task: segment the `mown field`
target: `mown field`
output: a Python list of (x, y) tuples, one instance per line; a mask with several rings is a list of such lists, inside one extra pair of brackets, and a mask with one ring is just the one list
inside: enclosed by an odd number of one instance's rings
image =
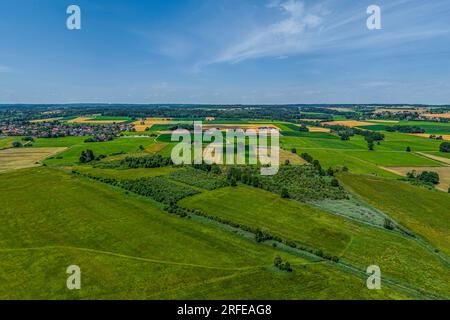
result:
[[(0, 298), (5, 299), (17, 298), (22, 299), (148, 299), (177, 298), (292, 299), (354, 299), (407, 298), (411, 296), (386, 286), (380, 291), (366, 290), (364, 280), (335, 268), (319, 263), (315, 264), (293, 255), (254, 242), (207, 223), (175, 217), (161, 211), (159, 205), (147, 199), (129, 194), (103, 184), (76, 177), (54, 169), (42, 168), (15, 172), (0, 175), (0, 179), (9, 183), (0, 183), (0, 278)], [(82, 290), (70, 291), (66, 288), (66, 267), (73, 264), (80, 265), (82, 272)], [(290, 261), (295, 271), (288, 274), (272, 268), (273, 259), (277, 254)]]
[(0, 150), (0, 172), (32, 167), (40, 166), (42, 161), (51, 156), (62, 152), (67, 148), (59, 147), (53, 147), (51, 148), (12, 148)]

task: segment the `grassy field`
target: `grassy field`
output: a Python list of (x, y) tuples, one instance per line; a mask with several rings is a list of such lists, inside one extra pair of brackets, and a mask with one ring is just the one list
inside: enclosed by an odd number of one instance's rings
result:
[[(0, 298), (33, 299), (147, 299), (178, 298), (291, 299), (360, 299), (405, 298), (409, 296), (385, 287), (380, 291), (370, 291), (365, 288), (365, 280), (323, 264), (312, 264), (303, 259), (245, 239), (226, 230), (207, 223), (175, 217), (162, 212), (156, 203), (95, 182), (75, 177), (55, 169), (39, 168), (0, 175), (0, 179), (9, 183), (0, 185)], [(80, 265), (82, 272), (82, 290), (69, 292), (66, 287), (66, 267), (73, 264)], [(276, 255), (280, 255), (294, 266), (294, 272), (290, 274), (277, 271), (271, 266)]]
[(178, 170), (172, 167), (152, 168), (145, 168), (129, 169), (119, 170), (113, 169), (93, 168), (95, 167), (84, 165), (86, 166), (70, 166), (63, 168), (69, 172), (75, 170), (83, 174), (89, 174), (96, 177), (110, 178), (114, 178), (120, 180), (135, 179), (167, 175)]
[(403, 120), (396, 123), (384, 123), (376, 125), (367, 125), (362, 124), (357, 127), (365, 128), (370, 130), (381, 131), (385, 131), (387, 127), (399, 125), (404, 126), (416, 126), (425, 129), (426, 133), (433, 134), (450, 134), (450, 123), (435, 122), (427, 121), (407, 121)]
[(103, 154), (108, 156), (117, 153), (122, 153), (120, 152), (129, 153), (138, 152), (141, 145), (146, 148), (154, 143), (154, 138), (150, 137), (144, 137), (140, 138), (136, 137), (126, 137), (118, 138), (112, 141), (104, 142), (85, 143), (84, 141), (87, 137), (63, 137), (65, 138), (47, 139), (39, 139), (34, 143), (33, 147), (68, 147), (69, 149), (56, 157), (45, 161), (46, 165), (73, 165), (78, 163), (81, 152), (87, 149), (91, 149), (96, 156)]
[(448, 255), (450, 254), (450, 212), (449, 208), (450, 200), (450, 194), (436, 191), (430, 191), (424, 188), (416, 187), (404, 182), (374, 178), (372, 177), (353, 175), (343, 175), (339, 178), (349, 188), (369, 203), (387, 213), (403, 225), (425, 238)]
[[(367, 143), (362, 136), (354, 136), (348, 141), (342, 141), (336, 136), (330, 134), (322, 133), (320, 137), (315, 137), (311, 133), (301, 136), (283, 136), (280, 140), (281, 146), (285, 149), (290, 150), (294, 147), (299, 155), (304, 152), (311, 154), (314, 158), (319, 160), (323, 167), (348, 167), (352, 172), (362, 174), (371, 174), (384, 177), (395, 178), (398, 176), (381, 168), (381, 167), (398, 166), (422, 166), (426, 167), (441, 166), (444, 164), (421, 155), (415, 152), (432, 152), (439, 151), (440, 142), (432, 140), (399, 133), (385, 133), (385, 140), (378, 145), (376, 143), (374, 151), (369, 151), (367, 147)], [(413, 152), (405, 152), (409, 145)]]
[(372, 264), (379, 265), (386, 276), (408, 286), (414, 287), (448, 296), (450, 278), (445, 266), (439, 258), (422, 247), (415, 241), (384, 230), (351, 222), (344, 219), (310, 207), (294, 201), (281, 199), (277, 196), (261, 190), (248, 187), (228, 188), (203, 193), (179, 201), (182, 206), (195, 209), (242, 224), (267, 230), (273, 234), (295, 242), (301, 245), (322, 250), (327, 254), (340, 256), (341, 261), (363, 269)]
[(23, 137), (0, 137), (0, 150), (12, 147), (12, 143), (15, 141), (17, 141), (21, 142), (21, 138)]

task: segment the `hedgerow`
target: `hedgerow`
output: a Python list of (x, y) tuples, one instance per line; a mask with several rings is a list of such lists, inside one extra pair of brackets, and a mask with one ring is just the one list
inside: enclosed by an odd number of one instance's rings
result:
[(75, 174), (82, 175), (91, 179), (95, 180), (121, 188), (139, 195), (145, 196), (151, 198), (156, 201), (172, 206), (182, 199), (189, 196), (199, 193), (198, 191), (186, 186), (181, 186), (162, 177), (157, 177), (143, 178), (136, 180), (119, 180), (112, 178), (107, 178), (95, 176), (88, 174), (83, 174), (77, 171), (71, 171)]

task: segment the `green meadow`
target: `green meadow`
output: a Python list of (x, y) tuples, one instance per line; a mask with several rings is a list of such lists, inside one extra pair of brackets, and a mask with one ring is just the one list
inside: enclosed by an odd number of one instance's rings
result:
[[(148, 199), (130, 194), (103, 184), (68, 174), (60, 170), (46, 168), (30, 169), (0, 175), (0, 179), (9, 183), (0, 185), (0, 276), (0, 298), (33, 299), (188, 299), (217, 299), (221, 298), (250, 299), (404, 299), (415, 297), (388, 286), (379, 291), (370, 291), (365, 288), (365, 279), (339, 269), (319, 263), (312, 263), (298, 256), (263, 245), (207, 222), (179, 218), (163, 212), (158, 204)], [(82, 290), (72, 291), (66, 289), (66, 267), (74, 264), (79, 265), (82, 271)], [(294, 269), (293, 273), (284, 273), (273, 268), (273, 258), (278, 255), (290, 262)], [(45, 189), (35, 187), (45, 180)]]
[(211, 215), (266, 230), (282, 238), (296, 242), (298, 245), (321, 250), (328, 254), (337, 256), (344, 262), (361, 269), (373, 264), (379, 265), (386, 275), (404, 285), (411, 287), (422, 288), (431, 293), (436, 292), (444, 296), (448, 295), (450, 277), (443, 262), (434, 253), (427, 250), (414, 240), (379, 228), (372, 227), (349, 221), (345, 219), (291, 200), (284, 200), (267, 192), (249, 187), (240, 187), (236, 188), (226, 188), (194, 195), (181, 201), (179, 205), (203, 211)]
[(16, 141), (21, 142), (21, 137), (0, 137), (0, 150), (3, 149), (9, 148), (11, 147), (13, 142)]
[(66, 147), (69, 149), (56, 156), (45, 161), (45, 165), (73, 165), (78, 163), (81, 152), (89, 149), (93, 151), (96, 156), (101, 155), (110, 156), (119, 153), (134, 153), (140, 151), (140, 146), (144, 146), (144, 149), (155, 143), (154, 138), (150, 137), (122, 137), (111, 141), (103, 142), (93, 142), (89, 143), (83, 142), (89, 137), (66, 137), (62, 138), (48, 138), (38, 139), (33, 145), (33, 147)]
[(404, 126), (416, 126), (425, 129), (426, 133), (433, 134), (450, 134), (450, 123), (439, 122), (441, 123), (426, 121), (409, 121), (403, 120), (396, 123), (383, 123), (378, 125), (362, 126), (361, 127), (369, 130), (380, 131), (385, 131), (387, 127), (399, 125)]
[(434, 245), (440, 250), (450, 256), (450, 213), (449, 209), (450, 199), (450, 194), (418, 187), (400, 181), (388, 180), (365, 176), (351, 175), (340, 175), (340, 179), (349, 188), (370, 204), (378, 208), (388, 214), (403, 225), (426, 239)]

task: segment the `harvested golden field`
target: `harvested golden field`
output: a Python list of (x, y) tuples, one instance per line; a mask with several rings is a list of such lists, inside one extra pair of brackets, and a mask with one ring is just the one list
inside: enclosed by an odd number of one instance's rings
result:
[(78, 118), (66, 121), (69, 123), (88, 124), (107, 124), (122, 123), (127, 121), (125, 120), (93, 120), (93, 118), (91, 117), (78, 117)]
[[(417, 134), (409, 134), (412, 135), (420, 137), (428, 138), (432, 135), (431, 134), (423, 133), (424, 134), (420, 133), (415, 133)], [(436, 134), (438, 136), (443, 136), (441, 137), (445, 140), (449, 140), (450, 142), (450, 135), (446, 135)]]
[(295, 165), (302, 165), (306, 163), (307, 162), (298, 155), (286, 150), (280, 148), (279, 153), (279, 158), (280, 164), (284, 164), (286, 160), (289, 160), (290, 164)]
[(79, 117), (71, 120), (66, 121), (69, 123), (82, 123), (88, 120), (89, 119), (91, 118), (81, 117)]
[(422, 114), (423, 117), (432, 118), (441, 118), (450, 119), (450, 113), (442, 113), (440, 114)]
[(326, 122), (323, 124), (332, 125), (337, 125), (344, 126), (352, 128), (355, 127), (365, 126), (378, 125), (375, 123), (368, 122), (362, 121), (348, 120), (344, 120), (342, 121), (336, 121)]
[(147, 129), (145, 128), (150, 128), (154, 125), (174, 124), (172, 123), (174, 123), (171, 118), (146, 118), (148, 119), (136, 121), (132, 123), (137, 132), (143, 132)]
[(163, 149), (169, 144), (165, 143), (158, 142), (158, 143), (153, 144), (146, 148), (145, 151), (145, 152), (152, 153), (157, 153), (161, 151)]
[(310, 132), (319, 132), (330, 133), (331, 131), (332, 130), (328, 128), (316, 127), (308, 127), (309, 131)]
[(403, 176), (406, 176), (408, 172), (415, 171), (419, 173), (426, 171), (430, 171), (438, 173), (440, 178), (440, 184), (436, 187), (443, 191), (447, 192), (450, 187), (450, 167), (382, 167), (386, 170)]
[(68, 148), (63, 148), (16, 148), (10, 149), (0, 150), (0, 172), (25, 168), (31, 167), (39, 165), (39, 162), (43, 160), (52, 155), (65, 151)]

